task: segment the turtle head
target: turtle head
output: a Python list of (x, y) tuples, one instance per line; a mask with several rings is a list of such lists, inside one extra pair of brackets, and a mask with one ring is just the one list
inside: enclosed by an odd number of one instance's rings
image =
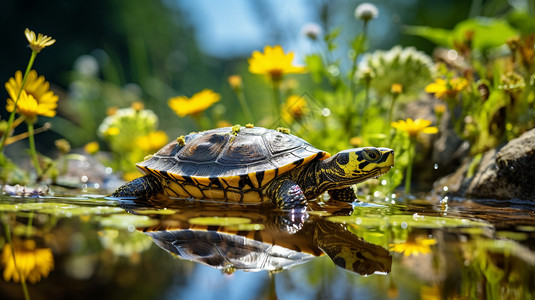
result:
[(394, 164), (394, 150), (387, 148), (382, 148), (366, 147), (346, 150), (342, 151), (325, 161), (326, 165), (323, 169), (328, 179), (337, 185), (342, 186), (358, 183), (370, 178), (375, 178), (389, 171)]

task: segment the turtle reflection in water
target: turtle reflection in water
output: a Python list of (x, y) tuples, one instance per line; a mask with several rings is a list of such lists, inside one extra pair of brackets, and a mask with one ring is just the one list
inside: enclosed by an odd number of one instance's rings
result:
[[(294, 218), (298, 215), (277, 214), (269, 215), (249, 211), (208, 211), (200, 210), (186, 210), (173, 215), (159, 217), (160, 225), (139, 229), (151, 237), (158, 246), (184, 259), (193, 261), (230, 272), (235, 270), (254, 271), (275, 271), (287, 269), (293, 266), (307, 262), (317, 256), (327, 254), (336, 265), (365, 276), (376, 273), (387, 273), (391, 271), (392, 258), (387, 250), (377, 245), (369, 243), (348, 231), (345, 225), (327, 221), (323, 217), (312, 216), (300, 223), (302, 226), (293, 231), (280, 227), (280, 218)], [(222, 226), (226, 220), (245, 220), (248, 224)], [(290, 220), (288, 224), (297, 223)]]
[(223, 202), (245, 204), (256, 204), (266, 201), (271, 201), (284, 210), (301, 209), (307, 207), (307, 199), (312, 199), (327, 191), (333, 199), (350, 202), (357, 199), (351, 185), (385, 174), (394, 165), (394, 153), (391, 149), (370, 147), (344, 150), (331, 157), (327, 152), (317, 149), (302, 139), (290, 134), (285, 130), (272, 130), (250, 125), (245, 127), (236, 126), (209, 130), (180, 137), (164, 147), (151, 157), (136, 166), (146, 175), (125, 184), (113, 193), (111, 197), (126, 198), (147, 198), (163, 192), (169, 197), (204, 199), (211, 199)]

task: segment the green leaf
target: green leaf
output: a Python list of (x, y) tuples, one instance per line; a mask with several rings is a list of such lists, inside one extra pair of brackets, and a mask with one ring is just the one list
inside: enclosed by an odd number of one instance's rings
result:
[(466, 34), (473, 31), (473, 36), (472, 47), (482, 51), (503, 45), (510, 38), (518, 35), (518, 31), (512, 27), (504, 20), (479, 17), (480, 18), (469, 19), (458, 23), (453, 30), (448, 30), (423, 26), (406, 26), (405, 33), (422, 37), (431, 41), (441, 46), (453, 48), (455, 42), (460, 42), (466, 39)]

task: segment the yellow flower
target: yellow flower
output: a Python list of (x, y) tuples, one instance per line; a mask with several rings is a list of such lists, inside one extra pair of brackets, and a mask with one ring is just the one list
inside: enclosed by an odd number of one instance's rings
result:
[(233, 76), (229, 76), (227, 80), (232, 89), (236, 91), (240, 90), (243, 86), (243, 84), (242, 77), (238, 75), (231, 75)]
[(402, 93), (403, 90), (403, 86), (401, 84), (397, 83), (393, 83), (391, 86), (391, 93), (394, 94), (398, 95)]
[(137, 147), (146, 153), (150, 153), (155, 151), (161, 148), (166, 145), (168, 141), (168, 137), (166, 133), (162, 131), (151, 132), (145, 136), (137, 137), (135, 140)]
[(296, 66), (292, 64), (294, 56), (294, 52), (285, 53), (280, 45), (273, 46), (275, 47), (266, 46), (263, 53), (256, 51), (253, 52), (251, 58), (248, 59), (249, 65), (249, 71), (254, 74), (263, 74), (270, 75), (271, 80), (278, 83), (282, 78), (284, 74), (297, 73), (305, 73), (307, 68), (300, 66)]
[(120, 109), (116, 106), (111, 106), (113, 107), (108, 107), (106, 110), (106, 114), (107, 116), (111, 116), (115, 115), (115, 113)]
[(300, 120), (308, 111), (307, 103), (305, 98), (295, 95), (291, 95), (282, 106), (282, 116), (283, 120), (289, 123), (295, 120)]
[(231, 127), (233, 126), (232, 123), (229, 122), (225, 120), (220, 120), (219, 122), (218, 120), (216, 127), (220, 128), (225, 127)]
[(144, 109), (144, 105), (143, 102), (137, 101), (136, 101), (132, 103), (131, 106), (135, 111), (140, 111)]
[(407, 132), (410, 138), (416, 138), (420, 133), (433, 134), (438, 132), (438, 128), (433, 126), (429, 127), (432, 121), (421, 119), (417, 119), (413, 121), (410, 117), (406, 121), (402, 120), (395, 122), (391, 122), (391, 126), (399, 130)]
[(168, 100), (168, 104), (175, 112), (178, 116), (183, 117), (187, 115), (197, 115), (208, 108), (213, 104), (220, 100), (220, 95), (216, 93), (209, 89), (206, 89), (202, 91), (195, 94), (190, 98), (184, 96), (180, 96), (174, 97)]
[(435, 94), (435, 97), (439, 99), (451, 99), (456, 97), (461, 90), (465, 89), (468, 85), (468, 81), (464, 78), (454, 78), (447, 81), (441, 78), (437, 78), (434, 83), (432, 83), (426, 86), (425, 90), (427, 93), (431, 93)]
[(414, 238), (410, 238), (403, 243), (395, 244), (390, 244), (390, 250), (396, 252), (400, 253), (404, 253), (404, 256), (412, 256), (410, 255), (418, 256), (416, 255), (431, 253), (431, 249), (430, 246), (436, 244), (436, 240), (423, 237), (418, 237)]
[[(56, 114), (58, 96), (49, 90), (49, 84), (42, 75), (38, 77), (36, 70), (31, 70), (28, 75), (24, 88), (17, 104), (17, 113), (23, 115), (29, 119), (35, 118), (37, 115), (41, 115), (49, 117), (54, 117)], [(14, 108), (14, 102), (22, 85), (22, 71), (17, 71), (14, 77), (11, 78), (6, 82), (5, 87), (10, 97), (7, 100), (6, 109), (8, 112), (12, 112)]]
[(49, 37), (40, 33), (36, 36), (36, 34), (32, 31), (27, 28), (25, 30), (25, 35), (29, 43), (30, 48), (38, 53), (44, 48), (51, 45), (55, 43), (56, 40)]
[(84, 147), (84, 151), (87, 153), (92, 155), (93, 154), (97, 153), (99, 150), (99, 146), (98, 142), (95, 141), (87, 143)]
[(104, 133), (104, 135), (109, 136), (115, 136), (119, 134), (120, 133), (120, 129), (116, 127), (109, 127)]
[[(21, 282), (20, 276), (31, 283), (38, 283), (42, 278), (46, 278), (54, 266), (54, 261), (51, 249), (49, 248), (40, 248), (36, 249), (35, 241), (31, 240), (24, 240), (26, 241), (15, 242), (12, 253), (12, 245), (10, 244), (5, 244), (3, 250), (1, 258), (1, 262), (4, 267), (3, 277), (5, 281)], [(15, 255), (16, 265), (12, 254), (14, 252)]]

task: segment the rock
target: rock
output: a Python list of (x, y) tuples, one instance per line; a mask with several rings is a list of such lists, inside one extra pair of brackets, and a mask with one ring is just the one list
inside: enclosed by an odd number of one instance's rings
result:
[[(535, 186), (534, 182), (535, 174), (535, 129), (532, 129), (521, 136), (512, 140), (500, 149), (492, 149), (483, 154), (479, 162), (475, 161), (473, 158), (465, 160), (460, 168), (454, 173), (438, 181), (435, 185), (435, 192), (439, 193), (443, 193), (445, 186), (449, 195), (456, 196), (485, 199), (518, 199), (522, 200), (535, 201)], [(469, 171), (476, 165), (478, 165), (474, 172)]]

